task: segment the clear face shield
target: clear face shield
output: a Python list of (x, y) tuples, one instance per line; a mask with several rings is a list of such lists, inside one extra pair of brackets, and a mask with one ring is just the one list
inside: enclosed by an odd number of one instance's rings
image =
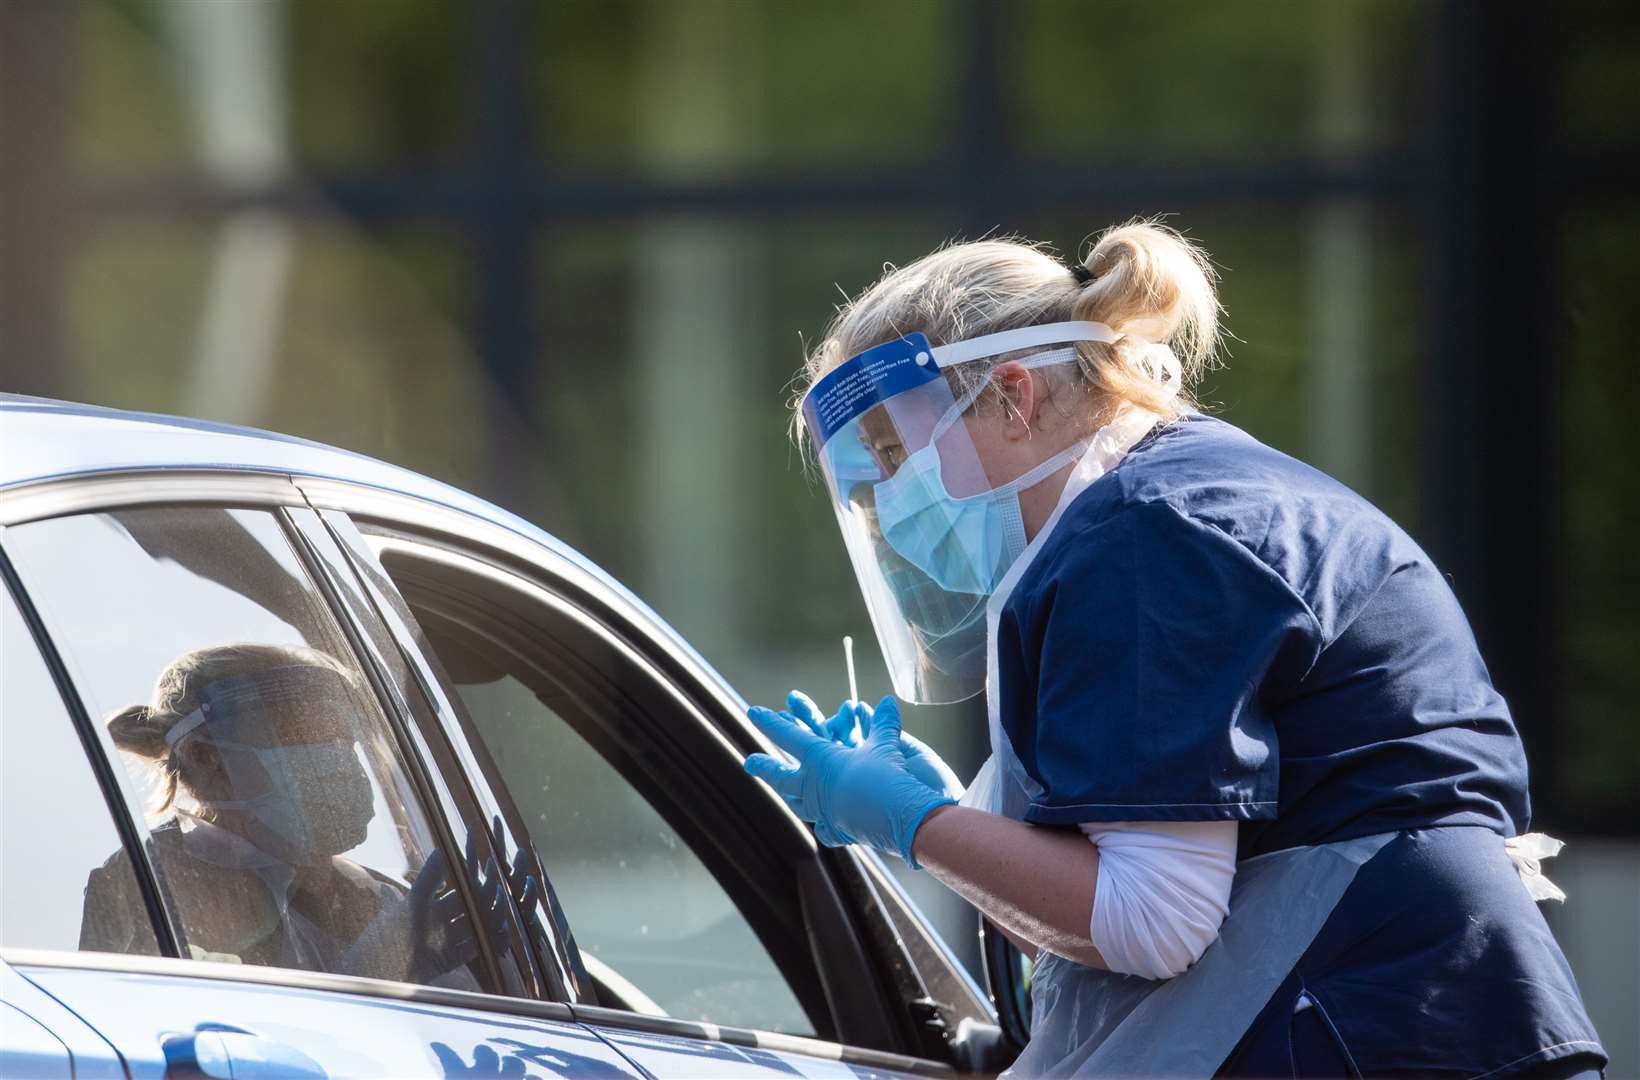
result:
[(982, 460), (963, 419), (985, 385), (963, 397), (956, 396), (944, 368), (1020, 350), (1040, 349), (1021, 361), (1027, 368), (1077, 362), (1073, 342), (1118, 340), (1109, 328), (1093, 322), (1067, 322), (1003, 332), (945, 346), (931, 346), (923, 334), (911, 334), (853, 357), (817, 381), (803, 401), (802, 411), (897, 697), (925, 704), (957, 702), (983, 691), (986, 677), (986, 607), (988, 598), (1027, 544), (1017, 495), (1075, 460), (1087, 442), (1068, 447), (1017, 476), (995, 476)]
[(354, 689), (338, 671), (317, 665), (293, 665), (212, 681), (198, 692), (198, 706), (168, 731), (165, 742), (174, 749), (189, 737), (204, 739), (216, 750), (227, 792), (208, 801), (214, 809), (244, 811), (259, 827), (254, 843), (298, 863), (343, 851), (361, 842), (374, 812), (371, 784), (357, 753)]

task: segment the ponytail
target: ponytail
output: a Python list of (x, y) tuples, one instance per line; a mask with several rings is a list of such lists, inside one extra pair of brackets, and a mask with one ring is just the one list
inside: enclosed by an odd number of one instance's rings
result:
[(174, 803), (178, 786), (179, 764), (175, 755), (165, 741), (165, 736), (178, 718), (173, 712), (156, 709), (146, 705), (133, 705), (120, 710), (106, 722), (110, 735), (117, 749), (153, 760), (161, 773), (161, 798), (154, 810), (161, 813)]
[[(793, 399), (793, 435), (801, 433), (800, 404), (809, 387), (848, 358), (911, 332), (922, 332), (936, 346), (1021, 327), (1073, 320), (1102, 322), (1122, 337), (1114, 343), (1077, 342), (1086, 382), (1109, 399), (1129, 402), (1171, 419), (1194, 406), (1193, 389), (1212, 362), (1219, 340), (1216, 274), (1205, 253), (1177, 231), (1152, 220), (1136, 220), (1101, 233), (1084, 262), (1068, 267), (1040, 245), (1014, 239), (993, 239), (945, 246), (904, 267), (890, 267), (881, 279), (840, 308), (821, 342), (809, 353)], [(999, 357), (951, 368), (947, 373), (959, 395), (987, 381)]]
[[(1203, 251), (1177, 231), (1153, 221), (1136, 221), (1109, 229), (1099, 237), (1083, 264), (1085, 271), (1071, 307), (1071, 319), (1101, 322), (1125, 337), (1114, 343), (1084, 343), (1081, 348), (1092, 378), (1112, 394), (1165, 415), (1174, 414), (1194, 403), (1191, 393), (1212, 362), (1219, 340), (1218, 318), (1221, 310), (1216, 291), (1217, 274)], [(1152, 347), (1165, 345), (1176, 363), (1169, 372)]]

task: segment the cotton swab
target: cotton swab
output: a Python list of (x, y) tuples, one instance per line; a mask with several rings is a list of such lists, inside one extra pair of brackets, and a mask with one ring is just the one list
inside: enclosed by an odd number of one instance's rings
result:
[(851, 636), (845, 635), (843, 641), (847, 671), (849, 694), (850, 701), (858, 701), (858, 695), (853, 650), (853, 640)]

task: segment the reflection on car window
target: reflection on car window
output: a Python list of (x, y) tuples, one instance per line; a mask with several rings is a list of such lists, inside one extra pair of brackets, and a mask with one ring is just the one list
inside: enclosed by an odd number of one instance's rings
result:
[[(121, 842), (71, 717), (25, 623), (4, 586), (0, 584), (0, 945), (70, 951), (86, 947), (154, 955), (160, 952), (129, 863), (110, 870), (124, 878), (113, 891), (132, 899), (134, 910), (85, 896), (88, 877)], [(115, 920), (125, 928), (117, 943), (105, 944), (109, 937), (102, 928)]]
[[(271, 513), (193, 508), (68, 517), (22, 526), (7, 534), (18, 567), (93, 714), (102, 717), (121, 764), (148, 800), (155, 862), (187, 955), (196, 959), (297, 968), (477, 989), (474, 941), (446, 859), (438, 850), (392, 735), (345, 641)], [(125, 852), (108, 853), (86, 886), (87, 948), (128, 951), (147, 921)]]
[(491, 646), (487, 638), (418, 605), (414, 595), (407, 596), (523, 815), (593, 979), (614, 1005), (718, 1024), (811, 1035), (816, 1031), (783, 974), (717, 879), (642, 793), (565, 718), (570, 715), (595, 729), (605, 718), (587, 715), (588, 705), (559, 696), (511, 654)]

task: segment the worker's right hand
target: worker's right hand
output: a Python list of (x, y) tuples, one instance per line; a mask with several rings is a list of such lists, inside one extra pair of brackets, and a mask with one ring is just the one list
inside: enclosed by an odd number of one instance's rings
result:
[[(787, 699), (788, 713), (816, 734), (847, 746), (857, 746), (869, 736), (873, 708), (865, 702), (850, 700), (843, 702), (833, 716), (825, 719), (813, 699), (800, 690), (792, 690)], [(912, 735), (902, 732), (900, 740), (907, 768), (922, 782), (953, 799), (961, 799), (966, 786), (933, 749)]]
[(757, 707), (748, 709), (749, 720), (795, 764), (766, 753), (752, 753), (744, 763), (747, 772), (769, 784), (801, 819), (815, 823), (817, 839), (831, 847), (858, 842), (905, 859), (910, 866), (917, 868), (912, 852), (915, 833), (930, 812), (955, 801), (911, 774), (902, 751), (899, 711), (892, 696), (880, 703), (869, 735), (854, 748), (818, 735), (792, 716)]

